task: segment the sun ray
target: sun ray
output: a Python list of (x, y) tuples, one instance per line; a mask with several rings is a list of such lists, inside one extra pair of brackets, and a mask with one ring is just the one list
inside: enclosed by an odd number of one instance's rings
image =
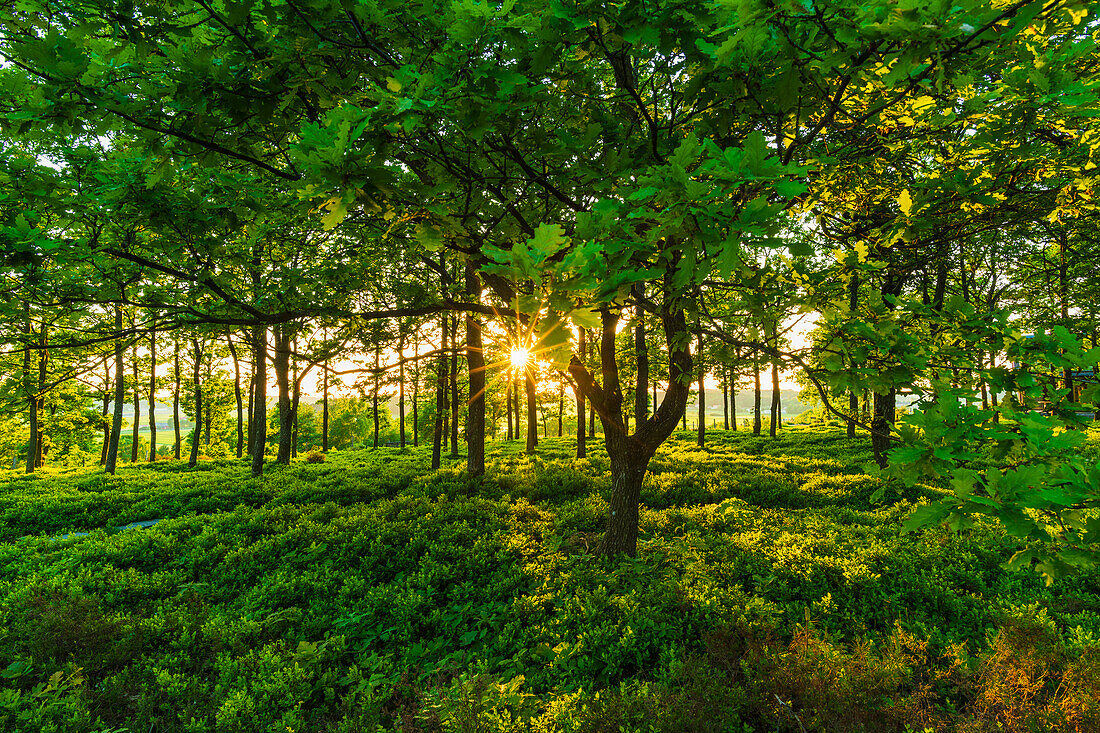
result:
[(509, 352), (509, 361), (512, 368), (517, 371), (522, 371), (526, 369), (531, 359), (531, 353), (528, 348), (521, 346), (516, 346)]

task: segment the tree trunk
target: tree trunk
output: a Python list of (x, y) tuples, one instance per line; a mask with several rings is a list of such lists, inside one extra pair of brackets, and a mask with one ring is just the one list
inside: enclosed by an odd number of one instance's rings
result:
[(150, 329), (150, 369), (149, 392), (149, 419), (150, 439), (149, 462), (154, 462), (158, 459), (156, 455), (157, 445), (156, 416), (155, 412), (156, 398), (156, 340), (155, 321), (152, 321)]
[(623, 396), (615, 354), (615, 335), (619, 315), (608, 309), (602, 311), (602, 330), (600, 343), (601, 371), (604, 385), (599, 385), (575, 355), (568, 370), (600, 416), (611, 466), (612, 492), (606, 529), (599, 550), (603, 555), (636, 554), (640, 492), (649, 461), (659, 445), (671, 434), (684, 411), (689, 393), (692, 371), (692, 358), (684, 343), (686, 324), (683, 312), (663, 306), (661, 318), (669, 348), (669, 386), (664, 399), (652, 418), (641, 424), (636, 435), (628, 435), (624, 428), (623, 411)]
[[(113, 405), (112, 426), (110, 434), (110, 442), (105, 461), (105, 471), (112, 475), (116, 473), (117, 457), (123, 419), (123, 403), (125, 396), (123, 353), (124, 349), (121, 341), (116, 338), (114, 345), (115, 368), (114, 400)], [(115, 328), (117, 334), (122, 328), (122, 314), (121, 307), (116, 305), (115, 310)]]
[(639, 282), (634, 284), (635, 312), (634, 348), (637, 371), (637, 380), (634, 413), (637, 424), (641, 425), (648, 417), (649, 365), (644, 319), (644, 311), (643, 304), (645, 296), (645, 289), (644, 284)]
[(373, 388), (372, 393), (373, 429), (373, 448), (377, 449), (379, 445), (380, 417), (379, 412), (380, 370), (380, 344), (376, 344), (374, 354)]
[(731, 422), (731, 427), (733, 431), (738, 431), (737, 401), (737, 383), (740, 376), (731, 369), (731, 391), (730, 400)]
[(255, 364), (252, 364), (249, 370), (248, 399), (247, 406), (247, 416), (248, 422), (245, 437), (246, 448), (245, 454), (252, 457), (254, 449), (254, 432), (253, 419), (255, 408), (255, 399), (256, 381)]
[[(576, 402), (577, 422), (577, 427), (576, 434), (577, 438), (576, 457), (582, 459), (586, 457), (586, 432), (585, 397), (579, 385), (574, 381), (574, 393)], [(578, 328), (578, 351), (583, 357), (586, 353), (586, 330), (582, 328)]]
[(513, 376), (509, 373), (506, 380), (506, 401), (507, 423), (507, 440), (510, 441), (514, 440), (513, 421), (513, 409), (512, 405), (513, 399)]
[[(485, 399), (486, 381), (484, 356), (480, 322), (471, 314), (466, 315), (466, 333), (467, 345), (466, 352), (469, 380), (469, 400), (466, 424), (467, 456), (467, 471), (470, 476), (479, 477), (485, 473)], [(467, 263), (465, 274), (467, 295), (475, 302), (479, 302), (481, 293), (481, 285), (475, 268), (472, 263)]]
[(859, 409), (859, 402), (858, 397), (854, 389), (849, 389), (849, 408), (850, 416), (847, 421), (847, 429), (846, 434), (848, 438), (854, 438), (856, 434), (856, 419)]
[(25, 467), (25, 473), (33, 473), (36, 463), (38, 436), (38, 404), (37, 391), (34, 387), (31, 376), (33, 359), (32, 354), (32, 342), (34, 338), (34, 331), (29, 302), (24, 302), (25, 322), (24, 332), (26, 340), (24, 349), (23, 370), (23, 391), (28, 404), (29, 421), (29, 429)]
[(444, 416), (446, 412), (446, 397), (448, 362), (446, 354), (448, 337), (447, 332), (447, 319), (445, 314), (441, 319), (441, 346), (437, 361), (436, 407), (433, 436), (432, 467), (433, 471), (440, 468), (444, 434)]
[(759, 352), (754, 352), (753, 360), (754, 378), (754, 409), (753, 434), (758, 437), (761, 433), (761, 427), (762, 423), (761, 416), (761, 380), (760, 373)]
[(730, 428), (729, 415), (729, 389), (728, 375), (729, 371), (727, 366), (722, 365), (722, 378), (723, 400), (723, 410), (724, 430), (728, 432)]
[(292, 403), (290, 391), (290, 344), (291, 338), (286, 327), (281, 325), (274, 328), (274, 356), (273, 363), (278, 391), (279, 429), (278, 451), (275, 463), (285, 465), (290, 463), (292, 447)]
[(104, 371), (104, 386), (102, 398), (102, 407), (101, 414), (104, 419), (103, 434), (103, 440), (99, 465), (105, 465), (108, 446), (111, 432), (110, 425), (106, 419), (109, 409), (109, 389), (111, 382), (111, 374), (108, 360), (105, 357), (103, 361)]
[(609, 453), (617, 456), (611, 463), (612, 482), (608, 518), (599, 548), (600, 554), (612, 556), (619, 554), (636, 555), (639, 526), (640, 493), (652, 454), (634, 441), (623, 440), (621, 444), (605, 426), (605, 435)]
[(886, 468), (888, 464), (887, 452), (891, 449), (891, 442), (890, 431), (895, 421), (896, 388), (892, 388), (885, 394), (874, 393), (874, 415), (872, 421), (872, 447), (876, 463), (882, 468)]
[(563, 437), (564, 403), (564, 382), (559, 382), (559, 395), (558, 428), (558, 438)]
[(173, 364), (174, 374), (173, 409), (174, 445), (173, 456), (176, 461), (181, 460), (181, 451), (182, 439), (180, 417), (181, 372), (179, 354), (179, 342), (177, 337), (174, 341), (174, 360)]
[(406, 446), (406, 435), (405, 382), (404, 347), (404, 331), (399, 321), (398, 325), (399, 335), (398, 355), (399, 359), (398, 388), (399, 428), (399, 445), (403, 450)]
[[(698, 388), (698, 409), (697, 444), (700, 448), (705, 446), (705, 371), (702, 358), (703, 344), (701, 331), (698, 336), (697, 347), (697, 364), (698, 372), (697, 376)], [(699, 324), (697, 319), (696, 325), (696, 329), (699, 330)]]
[(203, 409), (202, 388), (201, 381), (202, 347), (198, 339), (192, 339), (194, 354), (193, 377), (193, 386), (195, 403), (194, 407), (195, 421), (192, 443), (188, 466), (192, 468), (196, 467), (198, 459), (202, 425)]
[(419, 432), (418, 403), (419, 376), (420, 372), (419, 353), (419, 338), (414, 340), (414, 361), (415, 367), (413, 377), (413, 398), (412, 402), (413, 424), (413, 446), (418, 448)]
[(779, 385), (779, 372), (777, 363), (773, 361), (771, 367), (772, 398), (771, 403), (771, 414), (770, 437), (776, 437), (778, 431), (781, 426), (781, 395)]
[(322, 413), (322, 452), (327, 453), (329, 446), (329, 362), (327, 358), (324, 363), (323, 386)]
[(292, 458), (296, 458), (298, 454), (299, 424), (299, 407), (301, 392), (301, 377), (296, 377), (293, 382), (292, 387), (292, 407), (291, 411), (292, 419), (292, 443), (291, 454)]
[(131, 463), (136, 463), (138, 459), (139, 447), (140, 407), (139, 377), (138, 362), (136, 346), (133, 346), (132, 353), (133, 389), (134, 411), (132, 434), (132, 438)]
[(525, 381), (527, 408), (527, 419), (526, 450), (527, 454), (533, 454), (538, 444), (537, 428), (538, 424), (538, 406), (534, 376), (532, 367), (528, 366), (525, 371)]
[(250, 417), (250, 432), (252, 436), (253, 448), (251, 474), (255, 477), (262, 475), (266, 445), (266, 432), (267, 412), (266, 408), (267, 358), (267, 331), (266, 326), (254, 326), (252, 336), (253, 342), (255, 373), (255, 393), (253, 409), (253, 413)]
[(244, 454), (244, 408), (241, 384), (240, 366), (237, 352), (232, 338), (227, 338), (234, 369), (234, 393), (237, 412), (237, 429), (236, 456), (239, 460)]
[(450, 374), (449, 378), (450, 390), (450, 457), (455, 458), (459, 457), (458, 444), (458, 425), (460, 410), (458, 379), (458, 355), (457, 344), (458, 322), (457, 315), (452, 315), (451, 322), (451, 340), (452, 352), (450, 362)]

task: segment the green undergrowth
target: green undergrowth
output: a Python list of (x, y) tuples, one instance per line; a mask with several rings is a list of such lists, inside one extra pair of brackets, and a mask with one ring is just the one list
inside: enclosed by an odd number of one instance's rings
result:
[[(870, 458), (865, 439), (847, 440), (834, 431), (786, 429), (779, 439), (714, 432), (703, 450), (684, 432), (655, 456), (645, 483), (638, 557), (609, 560), (592, 554), (607, 512), (607, 457), (593, 440), (589, 459), (575, 460), (570, 439), (549, 439), (530, 457), (515, 443), (494, 445), (485, 479), (466, 479), (459, 459), (432, 473), (424, 450), (330, 452), (323, 463), (294, 463), (252, 480), (243, 461), (204, 464), (198, 472), (174, 463), (121, 468), (116, 478), (90, 472), (0, 478), (0, 729), (18, 731), (738, 731), (1094, 731), (1100, 729), (1100, 573), (1076, 574), (1047, 589), (1038, 577), (1001, 568), (1014, 549), (994, 527), (902, 535), (899, 524), (916, 502), (939, 495), (937, 488), (887, 489), (880, 504), (871, 501), (881, 484), (862, 470)], [(113, 531), (101, 528), (152, 517), (165, 519), (149, 530)], [(73, 529), (91, 534), (58, 540)]]

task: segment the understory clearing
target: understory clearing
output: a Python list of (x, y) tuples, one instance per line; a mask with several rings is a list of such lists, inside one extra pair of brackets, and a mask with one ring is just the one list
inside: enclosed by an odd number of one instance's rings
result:
[[(1016, 549), (992, 523), (958, 536), (943, 529), (902, 535), (900, 525), (915, 503), (941, 494), (935, 487), (887, 488), (881, 503), (871, 503), (881, 480), (866, 474), (867, 442), (820, 428), (788, 428), (777, 439), (717, 431), (702, 450), (683, 432), (658, 452), (645, 481), (638, 557), (607, 560), (592, 555), (607, 512), (607, 459), (596, 440), (590, 459), (574, 460), (572, 440), (546, 439), (532, 458), (516, 443), (496, 443), (484, 480), (465, 478), (460, 460), (433, 474), (421, 449), (330, 452), (323, 463), (296, 462), (254, 479), (243, 461), (204, 463), (195, 471), (173, 462), (120, 469), (116, 477), (90, 471), (0, 476), (0, 725), (12, 731), (798, 731), (1100, 730), (1100, 570), (1067, 577), (1046, 588), (1039, 576), (1001, 568)], [(149, 518), (164, 519), (149, 529), (109, 529)]]

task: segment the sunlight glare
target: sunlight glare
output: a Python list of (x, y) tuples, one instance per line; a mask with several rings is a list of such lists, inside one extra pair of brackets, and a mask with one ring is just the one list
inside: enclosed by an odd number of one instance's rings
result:
[(510, 363), (513, 369), (518, 370), (522, 370), (526, 368), (530, 359), (530, 353), (528, 349), (523, 347), (516, 347), (511, 350), (509, 357)]

